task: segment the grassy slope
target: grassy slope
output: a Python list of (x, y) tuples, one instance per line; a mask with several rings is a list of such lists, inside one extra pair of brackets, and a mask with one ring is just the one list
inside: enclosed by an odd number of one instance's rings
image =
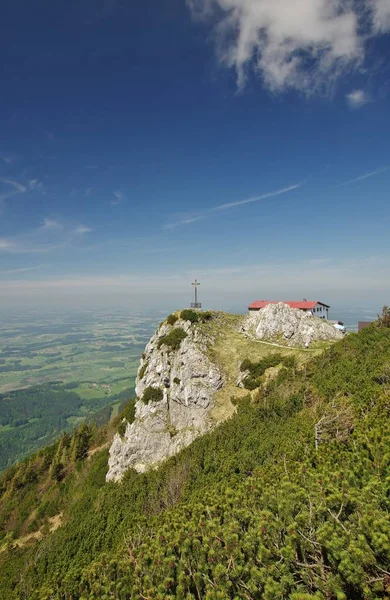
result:
[(248, 358), (254, 363), (271, 354), (280, 354), (284, 356), (295, 356), (298, 365), (302, 365), (314, 356), (320, 354), (321, 350), (292, 349), (285, 347), (281, 347), (247, 337), (240, 333), (240, 325), (245, 317), (218, 312), (216, 318), (201, 325), (202, 329), (207, 333), (209, 333), (215, 338), (215, 342), (209, 351), (210, 359), (220, 366), (225, 375), (225, 386), (214, 396), (215, 404), (212, 415), (217, 422), (232, 415), (235, 411), (235, 405), (231, 402), (232, 398), (242, 398), (248, 395), (247, 390), (237, 387), (237, 379), (240, 373), (240, 365), (244, 359)]
[[(129, 471), (121, 485), (104, 484), (108, 451), (96, 452), (90, 459), (70, 464), (68, 476), (59, 485), (50, 480), (50, 473), (42, 468), (43, 455), (25, 467), (8, 475), (7, 492), (1, 499), (0, 512), (3, 516), (8, 502), (8, 525), (18, 526), (22, 498), (26, 515), (37, 503), (44, 519), (64, 508), (63, 526), (40, 542), (38, 554), (34, 544), (18, 550), (9, 545), (0, 557), (0, 596), (6, 598), (76, 598), (225, 599), (232, 598), (317, 600), (325, 598), (371, 600), (388, 597), (386, 568), (389, 563), (388, 478), (390, 331), (369, 330), (345, 340), (288, 379), (275, 380), (258, 404), (241, 403), (237, 414), (156, 471), (141, 476)], [(314, 447), (314, 424), (324, 414), (330, 424), (317, 453)], [(230, 364), (223, 335), (219, 357)], [(106, 429), (94, 443), (101, 446), (112, 433)], [(46, 505), (38, 504), (44, 481)], [(32, 466), (38, 474), (38, 483), (31, 476)]]

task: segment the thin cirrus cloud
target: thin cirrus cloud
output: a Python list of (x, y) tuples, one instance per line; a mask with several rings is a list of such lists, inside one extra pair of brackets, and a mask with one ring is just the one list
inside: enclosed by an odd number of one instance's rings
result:
[(122, 191), (118, 190), (114, 190), (113, 193), (114, 198), (110, 200), (109, 204), (112, 206), (117, 206), (121, 204), (125, 200), (125, 196)]
[(43, 264), (45, 265), (40, 265), (28, 267), (19, 268), (15, 269), (4, 270), (0, 270), (0, 275), (6, 275), (17, 274), (34, 271), (46, 268), (50, 266), (51, 265)]
[(0, 238), (0, 252), (19, 254), (30, 254), (51, 252), (73, 246), (81, 242), (85, 235), (93, 231), (91, 228), (81, 224), (75, 225), (49, 218), (45, 218), (40, 226), (21, 234), (5, 238)]
[(202, 20), (213, 27), (217, 56), (222, 65), (235, 70), (238, 88), (244, 88), (250, 71), (260, 77), (265, 87), (273, 93), (296, 90), (309, 96), (317, 92), (329, 92), (342, 74), (364, 66), (368, 40), (390, 30), (390, 0), (351, 0), (344, 2), (337, 0), (186, 0), (194, 17)]
[(0, 160), (2, 160), (5, 164), (10, 165), (13, 163), (13, 157), (9, 155), (5, 154), (1, 154), (0, 156)]
[(300, 188), (304, 183), (297, 183), (281, 189), (271, 192), (265, 193), (261, 195), (252, 197), (242, 200), (224, 204), (215, 207), (209, 212), (214, 211), (224, 210), (251, 203), (278, 196)]
[(7, 178), (0, 178), (0, 213), (2, 213), (5, 208), (7, 204), (7, 200), (13, 197), (30, 192), (41, 192), (43, 189), (43, 183), (36, 179), (32, 179), (25, 183), (21, 183), (15, 179)]
[(381, 167), (373, 171), (369, 172), (368, 172), (350, 180), (344, 182), (339, 185), (343, 186), (353, 184), (367, 179), (381, 174), (390, 170), (390, 166), (384, 166), (386, 167)]
[(3, 190), (0, 196), (1, 199), (5, 199), (15, 195), (24, 193), (27, 191), (27, 187), (15, 180), (6, 178), (1, 178), (0, 181), (2, 185)]
[(181, 225), (187, 225), (202, 220), (216, 212), (226, 210), (240, 206), (261, 201), (266, 199), (276, 197), (291, 192), (300, 188), (304, 184), (301, 182), (274, 191), (232, 202), (218, 205), (206, 210), (203, 212), (193, 216), (185, 218), (169, 224), (165, 225), (164, 229), (172, 229)]

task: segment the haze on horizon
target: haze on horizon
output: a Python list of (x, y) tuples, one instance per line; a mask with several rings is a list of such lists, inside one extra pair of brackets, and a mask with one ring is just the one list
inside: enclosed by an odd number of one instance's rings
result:
[(53, 6), (39, 0), (33, 6), (22, 0), (12, 5), (0, 24), (2, 76), (0, 159), (0, 308), (13, 309), (119, 305), (140, 309), (186, 306), (191, 297), (190, 281), (200, 279), (202, 302), (214, 308), (244, 307), (255, 298), (317, 298), (334, 305), (363, 306), (378, 310), (390, 298), (390, 216), (388, 205), (390, 178), (389, 62), (390, 50), (390, 0), (339, 1), (313, 0), (172, 0), (167, 6), (157, 0), (128, 3), (86, 0)]

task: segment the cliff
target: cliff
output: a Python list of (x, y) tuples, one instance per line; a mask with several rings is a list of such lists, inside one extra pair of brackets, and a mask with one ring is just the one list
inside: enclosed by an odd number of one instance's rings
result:
[(221, 369), (209, 359), (208, 352), (215, 339), (212, 333), (202, 332), (199, 326), (183, 319), (178, 319), (171, 325), (166, 321), (160, 326), (147, 345), (141, 361), (136, 380), (136, 391), (137, 397), (135, 419), (133, 423), (127, 425), (124, 436), (116, 435), (110, 449), (109, 468), (106, 481), (118, 481), (127, 469), (132, 468), (139, 472), (143, 472), (151, 465), (155, 465), (189, 445), (194, 439), (208, 431), (214, 425), (209, 413), (213, 406), (213, 394), (222, 387), (224, 379)]

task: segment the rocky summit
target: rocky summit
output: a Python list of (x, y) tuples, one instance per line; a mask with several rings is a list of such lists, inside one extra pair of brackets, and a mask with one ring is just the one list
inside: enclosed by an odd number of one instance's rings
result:
[(243, 331), (256, 339), (273, 341), (277, 342), (279, 341), (288, 346), (302, 346), (309, 345), (313, 342), (322, 341), (336, 341), (342, 338), (344, 334), (338, 330), (330, 323), (326, 320), (318, 318), (301, 310), (292, 308), (286, 304), (281, 302), (276, 304), (270, 304), (256, 313), (249, 315), (243, 325)]
[[(205, 314), (186, 311), (172, 315), (161, 324), (147, 345), (141, 359), (136, 381), (136, 392), (135, 417), (132, 423), (123, 420), (123, 430), (115, 435), (110, 450), (107, 481), (119, 481), (127, 470), (132, 469), (140, 473), (157, 466), (164, 460), (174, 455), (236, 411), (230, 398), (249, 394), (242, 381), (249, 373), (239, 370), (243, 359), (259, 360), (274, 350), (262, 342), (267, 340), (285, 346), (288, 353), (320, 340), (334, 341), (344, 336), (329, 323), (281, 303), (268, 306), (256, 314), (248, 317), (223, 313), (209, 313), (210, 321), (206, 323), (201, 321)], [(262, 381), (263, 385), (271, 374), (266, 370)], [(278, 359), (276, 373), (283, 362)], [(301, 361), (299, 352), (295, 357)]]

